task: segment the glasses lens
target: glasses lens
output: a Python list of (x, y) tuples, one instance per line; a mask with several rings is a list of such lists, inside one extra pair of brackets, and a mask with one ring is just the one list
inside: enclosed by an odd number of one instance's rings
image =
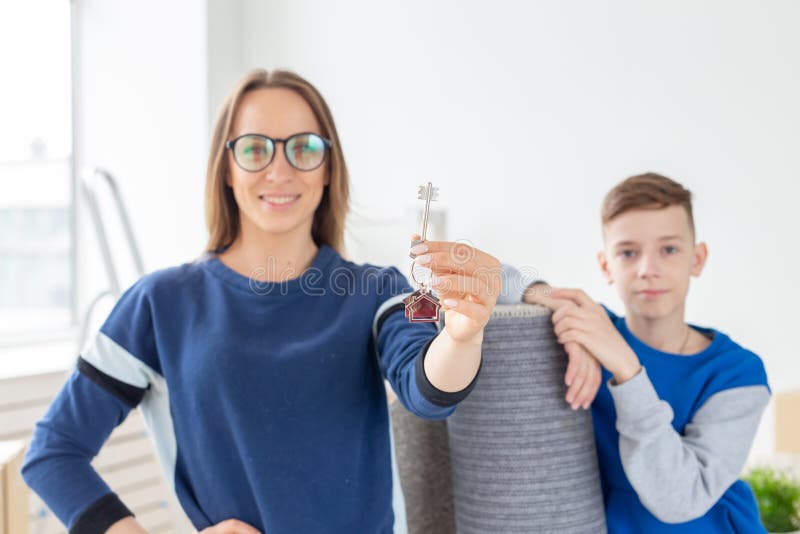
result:
[(323, 163), (326, 153), (326, 146), (324, 140), (319, 136), (315, 134), (299, 134), (289, 138), (286, 143), (286, 154), (287, 158), (292, 165), (301, 170), (312, 170), (317, 168)]
[(254, 135), (248, 135), (238, 139), (234, 146), (234, 156), (238, 164), (244, 169), (250, 171), (257, 171), (263, 169), (271, 162), (274, 151), (274, 145), (272, 141), (263, 137)]

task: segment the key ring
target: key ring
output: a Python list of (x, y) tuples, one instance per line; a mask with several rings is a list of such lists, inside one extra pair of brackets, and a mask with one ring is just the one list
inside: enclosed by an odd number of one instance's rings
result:
[[(417, 265), (416, 260), (412, 262), (410, 271), (410, 277), (416, 286), (418, 286), (419, 290), (424, 292), (428, 292), (431, 290), (427, 286), (427, 281), (422, 282), (418, 280), (415, 274), (415, 267), (419, 267), (424, 270), (427, 268)], [(428, 281), (431, 279), (428, 277)], [(431, 269), (426, 269), (429, 271)]]

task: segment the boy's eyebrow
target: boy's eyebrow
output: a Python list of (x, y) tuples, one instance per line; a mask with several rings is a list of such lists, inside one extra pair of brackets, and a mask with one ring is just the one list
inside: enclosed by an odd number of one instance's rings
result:
[[(634, 241), (629, 240), (625, 240), (613, 244), (613, 247), (637, 245), (638, 243)], [(676, 240), (680, 240), (682, 236), (676, 235), (670, 235), (666, 236), (662, 236), (658, 238), (659, 241)]]

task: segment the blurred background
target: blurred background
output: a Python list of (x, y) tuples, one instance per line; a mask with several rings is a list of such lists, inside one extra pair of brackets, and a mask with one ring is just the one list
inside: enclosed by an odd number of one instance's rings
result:
[[(604, 193), (627, 176), (653, 170), (679, 181), (693, 191), (698, 238), (709, 243), (710, 259), (702, 277), (693, 281), (688, 306), (689, 322), (717, 327), (763, 358), (774, 392), (800, 389), (800, 360), (794, 339), (800, 296), (797, 283), (800, 177), (800, 5), (795, 0), (563, 1), (407, 1), (403, 3), (234, 0), (115, 1), (103, 0), (2, 0), (0, 12), (0, 379), (66, 369), (74, 363), (83, 326), (99, 324), (113, 305), (113, 298), (97, 298), (110, 284), (95, 223), (80, 182), (100, 167), (116, 178), (146, 272), (195, 259), (205, 246), (203, 191), (211, 125), (225, 93), (246, 70), (257, 67), (294, 69), (321, 89), (334, 113), (351, 174), (353, 201), (347, 236), (348, 255), (359, 263), (394, 264), (407, 271), (405, 253), (410, 234), (418, 229), (417, 185), (430, 180), (441, 189), (431, 228), (433, 237), (467, 241), (556, 285), (581, 287), (616, 311), (623, 311), (615, 292), (603, 283), (594, 258), (601, 245), (599, 210)], [(113, 197), (99, 187), (100, 206), (123, 290), (139, 276), (122, 225), (114, 221)], [(753, 455), (772, 452), (775, 432), (771, 406), (754, 443)]]

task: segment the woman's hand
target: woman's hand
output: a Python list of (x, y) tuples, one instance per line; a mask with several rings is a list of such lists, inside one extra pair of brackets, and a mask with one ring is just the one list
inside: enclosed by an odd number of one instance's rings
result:
[[(456, 342), (481, 345), (483, 337), (483, 330), (489, 320), (501, 289), (501, 264), (496, 258), (478, 249), (463, 243), (439, 241), (427, 241), (411, 249), (411, 253), (416, 255), (415, 261), (419, 265), (430, 269), (432, 273), (431, 286), (435, 289), (444, 310), (447, 334)], [(418, 240), (420, 236), (414, 235), (411, 240)]]
[(462, 243), (427, 241), (412, 248), (411, 253), (415, 255), (417, 264), (430, 268), (432, 272), (432, 285), (439, 297), (445, 313), (445, 327), (432, 342), (424, 360), (425, 375), (434, 387), (447, 392), (461, 391), (473, 381), (480, 366), (484, 328), (489, 320), (502, 286), (500, 262), (495, 258), (473, 247)]
[(255, 528), (241, 521), (234, 519), (229, 519), (204, 529), (198, 534), (260, 534), (260, 532)]
[(106, 530), (106, 534), (147, 534), (147, 532), (137, 521), (134, 516), (128, 516), (115, 522)]

